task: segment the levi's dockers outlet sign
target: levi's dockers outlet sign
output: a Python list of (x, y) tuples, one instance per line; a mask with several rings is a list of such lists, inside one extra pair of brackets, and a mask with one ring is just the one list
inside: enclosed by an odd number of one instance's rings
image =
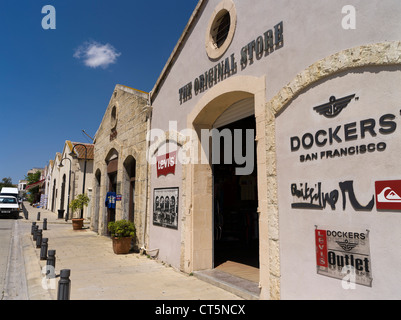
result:
[(401, 73), (378, 69), (373, 72), (369, 69), (346, 73), (321, 81), (311, 89), (299, 95), (277, 118), (277, 147), (282, 283), (282, 298), (353, 298), (357, 299), (384, 298), (393, 298), (396, 291), (400, 297), (398, 284), (401, 278), (399, 249), (401, 244), (401, 172), (400, 168), (401, 144), (401, 110), (399, 85), (401, 81)]

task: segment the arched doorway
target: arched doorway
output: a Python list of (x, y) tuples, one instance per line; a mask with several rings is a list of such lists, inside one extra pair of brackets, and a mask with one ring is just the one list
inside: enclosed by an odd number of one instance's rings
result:
[(66, 181), (66, 176), (64, 173), (62, 180), (61, 191), (60, 206), (60, 210), (65, 210), (65, 197)]
[(92, 215), (92, 219), (91, 222), (93, 230), (93, 231), (98, 232), (99, 228), (99, 223), (100, 205), (100, 201), (101, 195), (100, 197), (101, 191), (101, 172), (98, 168), (95, 173), (95, 194), (94, 211)]
[(53, 182), (52, 195), (52, 201), (51, 210), (53, 213), (55, 209), (56, 193), (56, 180), (55, 178)]
[[(246, 249), (247, 240), (255, 240), (255, 267), (259, 267), (259, 261), (268, 259), (268, 249), (265, 242), (258, 240), (260, 229), (267, 230), (266, 210), (262, 203), (267, 202), (266, 191), (266, 179), (260, 179), (266, 169), (265, 164), (266, 155), (264, 130), (266, 118), (265, 109), (265, 77), (258, 78), (245, 76), (227, 79), (222, 83), (214, 87), (202, 97), (188, 117), (188, 127), (193, 129), (196, 133), (195, 141), (198, 145), (198, 161), (187, 166), (187, 174), (188, 180), (186, 191), (190, 199), (187, 203), (187, 209), (191, 214), (191, 222), (188, 226), (188, 238), (192, 239), (191, 247), (187, 252), (186, 258), (190, 261), (188, 272), (212, 269), (219, 263), (216, 258), (223, 260), (227, 257), (215, 255), (217, 247), (216, 240), (223, 240), (223, 233), (218, 234), (218, 219), (215, 196), (217, 196), (216, 183), (230, 184), (228, 180), (230, 176), (235, 181), (234, 187), (239, 191), (240, 208), (245, 212), (231, 213), (229, 206), (225, 205), (225, 209), (228, 213), (228, 220), (224, 223), (227, 231), (228, 224), (231, 224), (231, 236), (228, 231), (224, 235), (227, 239), (242, 239), (242, 246)], [(233, 131), (237, 130), (245, 134), (248, 129), (253, 130), (252, 142), (254, 151), (252, 164), (255, 168), (246, 177), (257, 180), (253, 183), (256, 192), (248, 204), (241, 200), (241, 190), (240, 177), (230, 174), (240, 166), (233, 162), (224, 168), (211, 161), (207, 163), (201, 161), (201, 157), (206, 156), (212, 159), (211, 148), (205, 150), (202, 146), (202, 131), (216, 129), (215, 124), (231, 107), (246, 100), (253, 101), (251, 114), (243, 114), (238, 117), (234, 113), (225, 118), (230, 120), (218, 127), (229, 130), (228, 136), (234, 139)], [(255, 281), (259, 280), (262, 269), (257, 269)], [(235, 152), (236, 141), (231, 140), (233, 148), (230, 152)], [(246, 262), (242, 254), (240, 263)], [(241, 148), (237, 147), (238, 154), (241, 155)], [(240, 146), (247, 147), (241, 141)], [(235, 220), (235, 216), (244, 218)], [(224, 149), (224, 142), (219, 146)], [(230, 259), (235, 259), (232, 254)], [(219, 152), (225, 152), (221, 148)], [(238, 223), (242, 220), (242, 226)], [(241, 112), (241, 108), (236, 110)]]
[(135, 188), (136, 166), (136, 161), (133, 156), (128, 156), (124, 162), (124, 197), (123, 195), (124, 203), (124, 207), (126, 211), (127, 209), (128, 215), (128, 220), (134, 223), (135, 215)]
[(106, 158), (107, 170), (107, 191), (106, 200), (107, 214), (106, 227), (110, 221), (116, 221), (116, 199), (117, 193), (121, 190), (118, 190), (117, 175), (118, 177), (118, 152), (114, 149), (112, 149)]

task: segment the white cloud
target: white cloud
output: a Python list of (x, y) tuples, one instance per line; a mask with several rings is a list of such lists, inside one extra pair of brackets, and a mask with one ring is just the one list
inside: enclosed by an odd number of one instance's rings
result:
[(90, 41), (92, 42), (87, 42), (75, 50), (74, 57), (78, 59), (82, 59), (85, 65), (92, 68), (102, 67), (103, 68), (107, 68), (111, 64), (116, 63), (117, 58), (121, 55), (112, 45), (108, 44), (104, 44), (104, 45), (94, 41)]

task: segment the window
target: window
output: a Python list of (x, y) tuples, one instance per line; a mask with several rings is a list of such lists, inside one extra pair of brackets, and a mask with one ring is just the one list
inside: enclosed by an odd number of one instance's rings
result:
[(0, 203), (12, 204), (16, 204), (17, 202), (16, 198), (7, 198), (1, 197), (0, 199)]
[(117, 125), (117, 107), (115, 106), (113, 106), (111, 113), (111, 120), (110, 118), (111, 128), (114, 129), (115, 129)]
[(215, 9), (213, 14), (209, 22), (206, 35), (206, 51), (210, 59), (218, 59), (226, 52), (232, 41), (235, 33), (237, 19), (235, 6), (232, 0), (223, 0)]
[(230, 15), (228, 11), (223, 10), (220, 18), (217, 18), (215, 25), (214, 23), (214, 27), (212, 30), (212, 36), (215, 46), (218, 48), (222, 47), (228, 36), (229, 31), (231, 22)]

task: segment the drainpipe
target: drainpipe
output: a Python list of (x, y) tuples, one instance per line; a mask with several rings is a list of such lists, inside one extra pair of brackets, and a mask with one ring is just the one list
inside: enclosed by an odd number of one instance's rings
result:
[[(149, 171), (150, 167), (149, 160), (148, 162), (147, 160), (146, 168), (146, 172), (147, 176), (145, 185), (146, 185), (145, 189), (146, 195), (145, 210), (143, 219), (144, 223), (144, 227), (141, 250), (148, 251), (146, 248), (145, 237), (146, 239), (147, 223), (147, 213), (150, 206), (149, 207), (150, 195), (148, 199), (148, 189), (150, 176)], [(150, 130), (151, 126), (152, 110), (152, 104), (151, 99), (152, 91), (150, 91), (148, 97), (148, 104), (145, 108), (147, 115), (147, 130), (146, 135)], [(148, 141), (147, 144), (147, 148), (146, 152), (149, 153), (150, 147), (150, 141)], [(146, 159), (148, 160), (149, 158), (149, 154), (148, 153)], [(155, 250), (150, 250), (152, 251), (159, 250), (157, 249), (153, 249)]]
[[(144, 223), (144, 230), (142, 240), (142, 247), (139, 249), (145, 253), (158, 251), (152, 256), (157, 256), (159, 251), (159, 249), (158, 248), (152, 249), (148, 249), (146, 248), (146, 244), (145, 237), (146, 239), (147, 221), (147, 213), (150, 206), (149, 204), (150, 198), (147, 197), (150, 177), (149, 172), (150, 166), (149, 161), (148, 161), (146, 167), (147, 171), (147, 177), (145, 185), (146, 195), (145, 210), (143, 219)], [(147, 119), (147, 133), (150, 131), (151, 127), (152, 110), (151, 97), (152, 91), (151, 91), (148, 96), (148, 105), (143, 109), (147, 114), (146, 113)], [(146, 158), (147, 160), (149, 159), (150, 142), (149, 140), (147, 144), (147, 148), (146, 152), (148, 153)]]

